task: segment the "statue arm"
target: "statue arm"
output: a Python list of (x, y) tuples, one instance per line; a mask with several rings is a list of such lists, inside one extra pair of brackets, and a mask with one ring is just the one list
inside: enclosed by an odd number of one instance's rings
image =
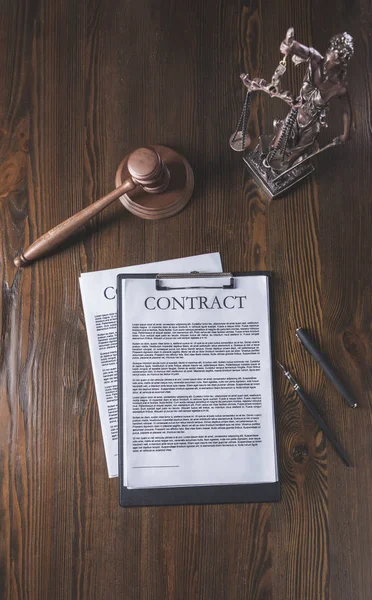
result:
[(321, 54), (316, 50), (314, 48), (308, 47), (291, 38), (287, 38), (281, 43), (280, 50), (284, 55), (294, 55), (304, 61), (310, 59), (316, 63), (319, 63), (323, 58)]
[(351, 136), (350, 135), (351, 126), (352, 122), (352, 108), (349, 94), (346, 88), (345, 92), (341, 98), (345, 98), (346, 102), (344, 111), (343, 116), (343, 121), (344, 127), (343, 132), (336, 140), (339, 142), (344, 143), (350, 140)]

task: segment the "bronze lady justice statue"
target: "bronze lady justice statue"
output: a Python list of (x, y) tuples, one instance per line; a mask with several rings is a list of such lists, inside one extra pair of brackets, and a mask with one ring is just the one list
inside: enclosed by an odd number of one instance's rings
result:
[[(279, 64), (270, 83), (262, 79), (250, 80), (247, 74), (240, 75), (248, 90), (243, 112), (236, 131), (230, 139), (230, 144), (234, 150), (243, 150), (251, 143), (246, 131), (249, 112), (250, 95), (252, 91), (264, 91), (272, 97), (278, 97), (290, 105), (291, 109), (285, 120), (274, 120), (274, 136), (262, 135), (256, 148), (244, 156), (244, 160), (256, 180), (271, 197), (275, 197), (315, 170), (308, 161), (312, 156), (332, 146), (348, 141), (350, 137), (351, 115), (351, 106), (347, 88), (346, 76), (348, 63), (354, 52), (352, 37), (346, 32), (332, 37), (324, 58), (317, 50), (305, 46), (294, 40), (294, 30), (290, 27), (280, 49), (285, 58)], [(319, 150), (317, 142), (317, 138), (322, 128), (326, 126), (326, 117), (331, 99), (335, 97), (343, 98), (345, 103), (343, 133), (329, 144)], [(286, 69), (286, 56), (291, 56), (295, 64), (307, 62), (307, 68), (299, 96), (295, 97), (290, 92), (282, 90), (281, 79)]]

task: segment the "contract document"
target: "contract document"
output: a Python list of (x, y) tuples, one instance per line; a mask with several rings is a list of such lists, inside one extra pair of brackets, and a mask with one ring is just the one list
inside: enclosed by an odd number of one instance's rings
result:
[(119, 325), (119, 400), (121, 408), (121, 477), (123, 485), (127, 489), (190, 486), (216, 486), (278, 482), (270, 335), (269, 280), (268, 275), (238, 274), (227, 279), (231, 286), (223, 286), (220, 278), (211, 276), (202, 281), (163, 276), (159, 279), (127, 276), (118, 279)]
[(118, 273), (143, 273), (151, 271), (170, 270), (176, 272), (185, 272), (200, 269), (209, 272), (221, 272), (222, 268), (219, 252), (191, 257), (188, 257), (159, 262), (87, 273), (83, 273), (80, 278), (80, 286), (93, 373), (107, 464), (109, 477), (118, 477), (118, 426), (117, 371), (117, 301), (116, 284)]

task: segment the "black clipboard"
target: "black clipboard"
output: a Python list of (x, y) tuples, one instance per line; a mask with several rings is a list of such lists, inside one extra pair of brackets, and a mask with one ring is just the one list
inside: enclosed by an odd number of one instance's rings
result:
[[(279, 479), (274, 482), (251, 484), (239, 484), (208, 486), (172, 487), (130, 489), (123, 485), (123, 425), (122, 413), (123, 403), (123, 389), (121, 372), (122, 362), (122, 349), (123, 345), (122, 332), (123, 317), (122, 312), (122, 280), (129, 279), (153, 279), (156, 291), (176, 289), (234, 289), (236, 277), (255, 276), (268, 276), (269, 307), (270, 305), (270, 271), (259, 271), (255, 272), (214, 273), (200, 273), (196, 272), (184, 273), (121, 274), (117, 276), (118, 322), (117, 326), (118, 348), (118, 412), (119, 434), (119, 502), (122, 507), (156, 506), (173, 505), (202, 504), (244, 503), (263, 502), (275, 502), (280, 500), (280, 484)], [(206, 280), (223, 278), (227, 281), (219, 286), (198, 285), (192, 286), (187, 286), (187, 279), (193, 279)], [(185, 287), (172, 287), (171, 281), (177, 279), (185, 279)], [(273, 407), (275, 420), (275, 402)], [(269, 335), (271, 339), (271, 327)]]

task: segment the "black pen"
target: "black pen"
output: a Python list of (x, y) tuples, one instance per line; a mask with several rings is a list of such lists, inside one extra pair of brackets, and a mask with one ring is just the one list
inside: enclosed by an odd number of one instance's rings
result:
[(335, 438), (333, 434), (321, 416), (318, 411), (312, 403), (306, 396), (303, 392), (298, 384), (290, 373), (282, 364), (277, 361), (277, 363), (282, 369), (286, 377), (289, 381), (296, 393), (302, 401), (320, 428), (324, 433), (328, 439), (335, 449), (338, 454), (347, 466), (349, 467), (351, 466), (347, 455)]
[(357, 404), (349, 391), (342, 382), (336, 373), (326, 357), (316, 346), (306, 329), (302, 328), (296, 328), (296, 336), (315, 361), (319, 364), (322, 369), (351, 408), (356, 408)]

